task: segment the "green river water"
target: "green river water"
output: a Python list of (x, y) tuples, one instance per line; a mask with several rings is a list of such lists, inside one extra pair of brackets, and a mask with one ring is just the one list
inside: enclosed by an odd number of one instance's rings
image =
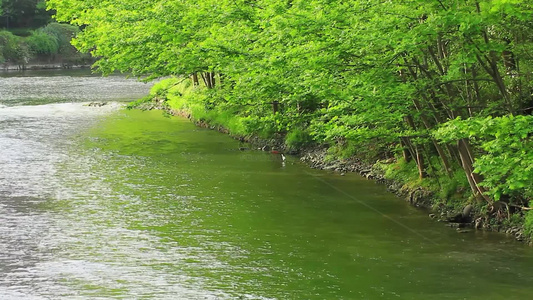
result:
[[(257, 151), (239, 151), (240, 143), (223, 134), (196, 127), (182, 118), (165, 118), (161, 112), (126, 111), (117, 103), (140, 97), (149, 87), (117, 76), (109, 78), (36, 73), (24, 77), (8, 75), (0, 78), (0, 90), (19, 89), (22, 81), (33, 89), (16, 96), (11, 93), (0, 94), (0, 299), (530, 299), (533, 294), (533, 249), (500, 234), (477, 232), (462, 234), (428, 218), (426, 214), (385, 191), (385, 187), (352, 174), (346, 176), (310, 169), (291, 156), (284, 162), (278, 155)], [(49, 88), (50, 83), (73, 88), (63, 93), (50, 91), (43, 105), (37, 105), (39, 86)], [(85, 101), (113, 101), (102, 107), (87, 107)]]

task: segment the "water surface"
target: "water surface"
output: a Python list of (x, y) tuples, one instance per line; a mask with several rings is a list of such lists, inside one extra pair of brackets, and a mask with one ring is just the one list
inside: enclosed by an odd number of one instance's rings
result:
[[(107, 78), (62, 75), (0, 78), (1, 90), (13, 90), (28, 84), (29, 91), (0, 96), (0, 166), (0, 299), (529, 299), (533, 291), (533, 250), (502, 235), (477, 232), (461, 234), (428, 219), (427, 215), (386, 192), (382, 186), (353, 175), (344, 176), (310, 169), (291, 158), (283, 162), (279, 156), (258, 151), (239, 151), (240, 144), (223, 134), (195, 127), (184, 119), (163, 117), (161, 112), (124, 111), (116, 100), (143, 96), (148, 86), (119, 77)], [(87, 107), (87, 101), (112, 101), (104, 107)], [(79, 83), (79, 90), (73, 85), (52, 85), (67, 81)], [(48, 95), (38, 106), (40, 93)]]

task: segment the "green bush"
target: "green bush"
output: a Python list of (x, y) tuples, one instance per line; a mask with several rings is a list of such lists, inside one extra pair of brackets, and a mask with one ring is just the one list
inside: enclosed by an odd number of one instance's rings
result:
[(71, 45), (71, 41), (76, 35), (79, 31), (79, 28), (75, 26), (67, 24), (51, 23), (39, 30), (46, 34), (47, 34), (56, 38), (58, 45), (58, 53), (64, 55), (69, 54), (73, 55), (79, 52)]
[[(529, 211), (526, 215), (525, 219), (525, 223), (524, 226), (525, 232), (529, 237), (533, 238), (533, 211)], [(530, 203), (530, 207), (533, 207), (533, 201)]]
[(42, 30), (38, 30), (34, 32), (33, 31), (32, 35), (26, 38), (26, 42), (29, 46), (30, 50), (37, 54), (41, 54), (52, 55), (57, 54), (59, 50), (59, 42), (57, 37), (52, 35), (48, 34)]
[(24, 64), (28, 62), (32, 55), (30, 50), (28, 46), (24, 40), (20, 37), (14, 35), (8, 31), (2, 30), (0, 33), (0, 57), (3, 62), (8, 62), (18, 64)]
[(14, 35), (11, 32), (3, 30), (1, 31), (0, 32), (0, 48), (2, 51), (2, 56), (7, 60), (12, 57), (16, 55), (17, 48), (20, 38)]
[(286, 136), (285, 142), (289, 149), (293, 150), (297, 150), (310, 144), (313, 140), (308, 131), (297, 128), (290, 131), (289, 132)]
[(9, 31), (13, 34), (20, 37), (27, 37), (32, 35), (33, 31), (31, 28), (10, 28)]
[(445, 142), (453, 141), (463, 138), (472, 139), (483, 151), (474, 164), (476, 172), (484, 177), (482, 185), (488, 189), (487, 194), (496, 200), (500, 199), (504, 194), (513, 198), (531, 199), (533, 192), (531, 184), (533, 180), (533, 167), (530, 163), (533, 159), (533, 116), (510, 115), (500, 117), (470, 118), (465, 120), (457, 119), (447, 122), (434, 135)]

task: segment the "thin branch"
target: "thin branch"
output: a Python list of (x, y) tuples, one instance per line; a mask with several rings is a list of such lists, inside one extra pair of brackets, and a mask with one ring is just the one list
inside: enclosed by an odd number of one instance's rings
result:
[(448, 10), (446, 6), (445, 6), (441, 0), (437, 0), (437, 3), (438, 1), (440, 5), (446, 12)]

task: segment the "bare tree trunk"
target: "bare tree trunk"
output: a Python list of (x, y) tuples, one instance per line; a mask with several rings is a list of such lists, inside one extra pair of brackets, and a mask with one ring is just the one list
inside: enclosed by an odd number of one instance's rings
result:
[(408, 138), (404, 137), (401, 137), (400, 139), (400, 143), (402, 147), (402, 153), (403, 157), (406, 162), (410, 162), (414, 156), (408, 142)]
[(419, 176), (420, 179), (426, 178), (427, 176), (425, 169), (424, 159), (423, 156), (422, 151), (420, 148), (420, 146), (416, 146), (416, 150), (415, 148), (416, 154), (416, 159), (418, 168)]
[(210, 84), (211, 88), (214, 88), (216, 84), (215, 77), (215, 72), (209, 72), (208, 75), (210, 79)]
[(209, 86), (208, 82), (204, 73), (203, 72), (199, 74), (201, 75), (201, 76), (205, 86), (208, 87), (209, 87)]
[(191, 79), (193, 83), (193, 86), (199, 86), (199, 81), (197, 73), (193, 73), (191, 76)]
[(484, 179), (478, 174), (474, 173), (474, 166), (473, 168), (474, 158), (470, 146), (468, 139), (462, 139), (458, 141), (458, 148), (463, 168), (467, 177), (469, 184), (474, 195), (477, 199), (484, 200), (490, 203), (492, 203), (491, 199), (484, 194), (487, 191), (482, 187), (478, 184)]
[[(450, 178), (452, 175), (452, 168), (447, 156), (445, 152), (441, 146), (435, 139), (431, 138), (431, 140), (436, 149), (444, 167), (447, 174)], [(425, 116), (421, 115), (420, 117), (426, 129), (431, 130), (432, 128), (431, 124), (429, 122)], [(422, 111), (420, 103), (417, 100), (413, 100), (416, 109), (422, 114)]]
[[(425, 164), (423, 155), (419, 145), (413, 145), (408, 137), (407, 139), (406, 137), (406, 142), (412, 150), (412, 154), (415, 159), (417, 166), (419, 174), (419, 178), (422, 179), (426, 177)], [(404, 119), (409, 126), (413, 129), (416, 130), (416, 126), (411, 116), (405, 116)]]
[(278, 101), (274, 101), (270, 104), (272, 105), (273, 114), (276, 114), (279, 110), (279, 103)]
[(205, 86), (209, 89), (211, 89), (215, 87), (215, 73), (213, 72), (204, 72), (200, 74), (204, 82)]

